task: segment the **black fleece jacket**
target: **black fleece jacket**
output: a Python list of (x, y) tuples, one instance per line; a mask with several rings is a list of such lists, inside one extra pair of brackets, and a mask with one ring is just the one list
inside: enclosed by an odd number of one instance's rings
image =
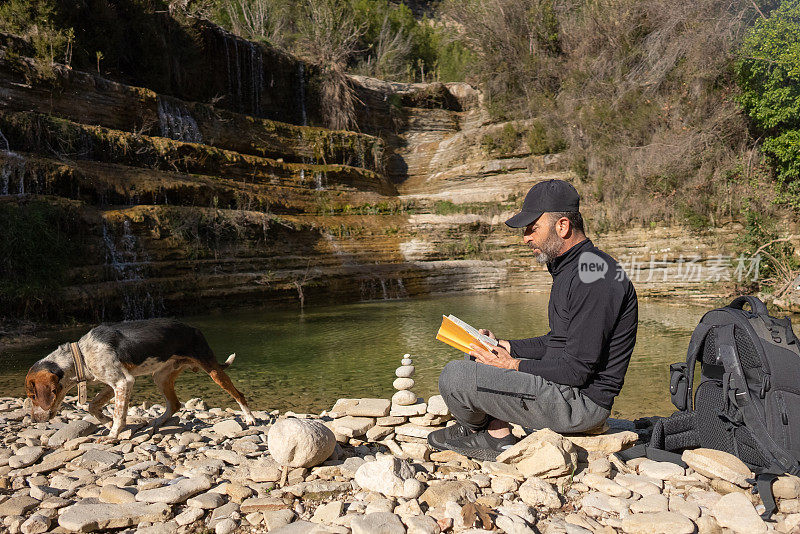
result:
[[(553, 278), (548, 308), (550, 332), (544, 336), (510, 341), (512, 357), (521, 358), (519, 371), (538, 375), (551, 382), (577, 387), (596, 404), (611, 410), (614, 397), (620, 392), (635, 343), (638, 323), (638, 299), (633, 285), (614, 259), (594, 246), (587, 238), (548, 263), (547, 267)], [(604, 274), (599, 274), (605, 262)]]

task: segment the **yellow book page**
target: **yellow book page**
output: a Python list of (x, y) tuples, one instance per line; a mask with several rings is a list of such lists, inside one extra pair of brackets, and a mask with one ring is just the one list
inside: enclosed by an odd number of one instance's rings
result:
[(467, 346), (462, 345), (458, 343), (447, 338), (437, 334), (436, 339), (445, 343), (469, 355), (471, 349)]
[(463, 352), (469, 353), (471, 349), (469, 347), (470, 344), (479, 344), (480, 342), (462, 328), (445, 316), (443, 316), (442, 324), (437, 334), (436, 339), (446, 343)]

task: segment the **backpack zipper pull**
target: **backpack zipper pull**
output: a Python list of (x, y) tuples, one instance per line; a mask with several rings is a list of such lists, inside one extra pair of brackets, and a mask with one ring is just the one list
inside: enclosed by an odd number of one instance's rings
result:
[(770, 387), (771, 383), (770, 382), (770, 376), (769, 374), (765, 374), (762, 378), (762, 384), (759, 393), (759, 398), (764, 399), (766, 395), (766, 391), (771, 388)]

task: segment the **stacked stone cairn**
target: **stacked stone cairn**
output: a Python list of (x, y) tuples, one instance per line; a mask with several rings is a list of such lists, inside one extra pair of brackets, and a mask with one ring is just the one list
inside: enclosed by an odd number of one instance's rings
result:
[(415, 384), (414, 377), (415, 369), (410, 354), (405, 354), (395, 372), (396, 377), (392, 386), (397, 390), (390, 400), (380, 399), (340, 399), (327, 415), (332, 418), (329, 426), (339, 442), (352, 438), (382, 443), (394, 454), (403, 458), (428, 459), (430, 451), (427, 445), (427, 435), (451, 419), (448, 409), (440, 395), (433, 396), (426, 402), (411, 390)]
[[(201, 399), (190, 399), (177, 415), (153, 434), (136, 428), (161, 414), (163, 406), (134, 406), (129, 411), (129, 426), (116, 442), (102, 441), (105, 430), (70, 397), (53, 421), (34, 423), (20, 398), (0, 398), (0, 532), (31, 534), (106, 531), (133, 534), (255, 533), (422, 534), (491, 532), (514, 534), (662, 533), (673, 534), (800, 532), (800, 477), (782, 476), (773, 485), (779, 511), (771, 524), (760, 519), (760, 498), (749, 491), (750, 469), (733, 455), (707, 449), (687, 450), (682, 457), (687, 467), (640, 458), (623, 463), (612, 454), (636, 443), (640, 432), (631, 421), (609, 420), (610, 428), (600, 435), (564, 435), (545, 429), (530, 433), (492, 462), (478, 462), (450, 451), (429, 451), (425, 439), (427, 433), (450, 422), (442, 397), (432, 396), (427, 403), (415, 397), (410, 405), (378, 398), (342, 399), (320, 415), (255, 411), (257, 425), (243, 425), (239, 411), (207, 407)], [(398, 378), (411, 379), (410, 357), (405, 357)], [(406, 380), (396, 386), (412, 388)]]

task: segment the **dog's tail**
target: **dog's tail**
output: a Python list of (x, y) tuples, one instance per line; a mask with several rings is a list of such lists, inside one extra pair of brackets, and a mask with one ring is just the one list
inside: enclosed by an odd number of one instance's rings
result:
[(222, 366), (223, 370), (224, 369), (228, 367), (232, 364), (235, 359), (236, 355), (236, 353), (232, 353), (227, 359)]

